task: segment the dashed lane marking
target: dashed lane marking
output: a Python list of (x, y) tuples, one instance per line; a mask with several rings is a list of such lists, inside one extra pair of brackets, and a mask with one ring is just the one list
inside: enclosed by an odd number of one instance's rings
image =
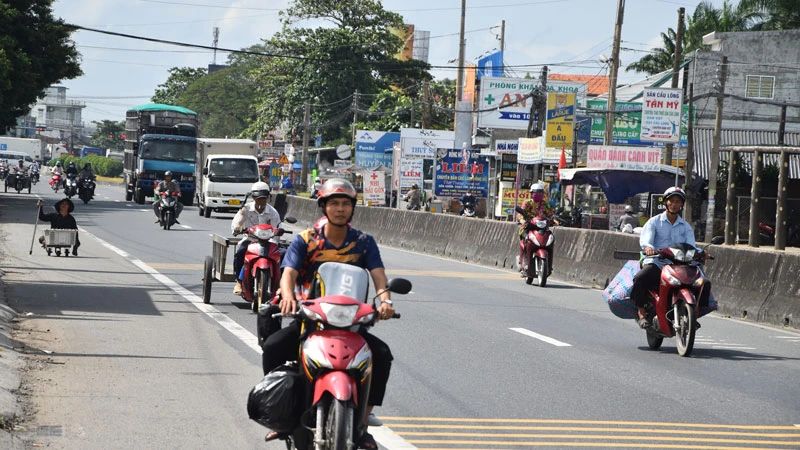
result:
[[(83, 233), (93, 238), (106, 248), (119, 255), (170, 289), (213, 320), (236, 337), (252, 350), (259, 354), (263, 351), (258, 344), (257, 337), (249, 331), (211, 305), (203, 303), (202, 299), (170, 278), (160, 273), (152, 267), (138, 259), (134, 258), (128, 253), (85, 230), (80, 228)], [(386, 426), (380, 427), (371, 427), (370, 431), (374, 438), (384, 447), (390, 450), (416, 450), (415, 446), (405, 440)]]
[(178, 224), (178, 226), (184, 229), (192, 229), (192, 227), (188, 225)]
[(572, 345), (544, 335), (539, 334), (524, 328), (509, 328), (510, 330), (542, 341), (553, 345), (559, 347), (569, 347)]

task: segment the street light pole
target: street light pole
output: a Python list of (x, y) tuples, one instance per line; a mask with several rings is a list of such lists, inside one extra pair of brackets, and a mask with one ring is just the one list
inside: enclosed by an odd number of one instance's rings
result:
[(610, 62), (609, 85), (609, 95), (607, 105), (604, 144), (610, 146), (613, 142), (613, 127), (615, 120), (617, 75), (619, 67), (619, 58), (621, 35), (624, 13), (625, 0), (618, 0), (612, 55)]

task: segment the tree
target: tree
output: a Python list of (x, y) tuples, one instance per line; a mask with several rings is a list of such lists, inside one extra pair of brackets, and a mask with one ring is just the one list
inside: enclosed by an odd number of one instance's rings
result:
[[(249, 130), (253, 134), (262, 134), (281, 126), (295, 134), (301, 133), (304, 103), (308, 101), (316, 105), (312, 110), (312, 121), (329, 142), (348, 135), (345, 123), (353, 113), (347, 109), (356, 90), (367, 98), (392, 85), (408, 85), (410, 80), (418, 82), (427, 77), (427, 64), (416, 61), (398, 61), (395, 57), (403, 43), (392, 31), (403, 27), (403, 20), (398, 14), (386, 11), (378, 0), (295, 0), (288, 9), (281, 12), (283, 29), (264, 44), (273, 53), (294, 57), (268, 57), (254, 72), (257, 83), (257, 119)], [(331, 26), (312, 28), (301, 28), (301, 22), (325, 22)]]
[(119, 122), (111, 120), (104, 120), (100, 121), (92, 121), (96, 126), (96, 130), (90, 140), (90, 145), (101, 148), (121, 150), (124, 146), (124, 142), (122, 136), (125, 130), (125, 123), (121, 121)]
[(82, 74), (78, 60), (78, 53), (74, 45), (70, 40), (71, 29), (60, 19), (56, 20), (52, 15), (51, 0), (29, 0), (0, 3), (0, 82), (0, 131), (4, 131), (15, 124), (18, 117), (26, 114), (36, 99), (43, 96), (45, 88), (63, 79), (72, 79)]
[(663, 47), (652, 48), (651, 52), (637, 61), (627, 66), (626, 71), (644, 72), (650, 74), (658, 73), (672, 68), (674, 58), (676, 34), (672, 28), (668, 28), (667, 33), (661, 33), (663, 43)]
[(180, 106), (178, 100), (182, 93), (183, 94), (191, 83), (206, 75), (207, 70), (204, 68), (178, 67), (174, 67), (169, 70), (168, 80), (158, 86), (151, 100), (155, 103), (160, 103)]
[(200, 134), (205, 137), (239, 137), (255, 117), (254, 98), (253, 93), (256, 86), (243, 65), (233, 65), (200, 78), (190, 83), (177, 100), (181, 105), (191, 109), (198, 113), (201, 125)]
[(740, 4), (750, 9), (759, 13), (763, 16), (763, 21), (758, 27), (758, 29), (765, 30), (781, 30), (796, 29), (800, 28), (800, 0), (741, 0)]

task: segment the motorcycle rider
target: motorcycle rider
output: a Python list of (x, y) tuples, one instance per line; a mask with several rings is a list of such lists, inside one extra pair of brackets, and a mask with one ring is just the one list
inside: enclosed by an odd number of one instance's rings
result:
[[(69, 198), (65, 198), (55, 203), (54, 207), (57, 212), (45, 214), (43, 212), (43, 200), (36, 202), (39, 209), (39, 220), (43, 221), (50, 222), (52, 229), (78, 229), (75, 218), (71, 214), (74, 210), (74, 204)], [(78, 249), (80, 242), (76, 233), (76, 240), (72, 250), (73, 256), (78, 256)], [(38, 241), (44, 246), (44, 236), (41, 236)]]
[[(320, 190), (318, 205), (323, 210), (326, 220), (318, 222), (318, 226), (304, 231), (295, 238), (286, 253), (282, 264), (283, 270), (280, 287), (280, 309), (283, 314), (291, 314), (297, 310), (297, 299), (294, 289), (306, 290), (310, 287), (315, 272), (322, 263), (331, 261), (355, 265), (369, 270), (376, 292), (384, 290), (388, 283), (378, 246), (372, 236), (350, 227), (356, 203), (356, 190), (350, 182), (339, 179), (330, 179), (324, 183)], [(376, 426), (380, 423), (371, 413), (373, 407), (382, 404), (393, 358), (388, 345), (370, 333), (363, 333), (364, 337), (373, 355), (373, 374), (368, 403), (369, 424)], [(290, 325), (270, 335), (263, 344), (262, 363), (264, 374), (297, 357), (300, 328), (298, 321), (293, 321)], [(377, 309), (378, 318), (385, 321), (395, 314), (389, 291), (384, 291), (380, 296), (380, 305)], [(358, 448), (378, 449), (375, 439), (366, 431), (358, 441)], [(267, 440), (277, 439), (280, 435), (274, 432), (267, 435)]]
[(40, 164), (38, 160), (34, 160), (34, 162), (30, 165), (29, 169), (32, 179), (35, 178), (38, 182), (40, 170)]
[(626, 225), (630, 225), (632, 234), (633, 229), (639, 226), (639, 222), (638, 218), (633, 215), (633, 207), (630, 205), (626, 205), (624, 209), (624, 214), (620, 217), (618, 227), (618, 231), (623, 231)]
[(73, 175), (77, 177), (78, 171), (74, 161), (70, 161), (72, 162), (69, 162), (66, 170), (66, 176)]
[(466, 208), (470, 208), (474, 211), (477, 201), (476, 197), (471, 191), (467, 191), (467, 193), (460, 199), (462, 206), (460, 213), (460, 215), (464, 215)]
[[(79, 175), (79, 180), (87, 179), (95, 182), (96, 177), (93, 171), (90, 163), (86, 163), (81, 171)], [(90, 194), (93, 198), (94, 195), (94, 187), (92, 186)]]
[[(180, 187), (178, 183), (172, 180), (172, 172), (167, 170), (164, 174), (164, 180), (162, 180), (154, 190), (154, 195), (156, 196), (156, 200), (153, 204), (153, 209), (157, 218), (156, 223), (160, 223), (160, 195), (163, 191), (169, 194), (176, 192), (180, 193)], [(176, 202), (175, 222), (179, 224), (178, 219), (183, 209), (183, 205), (180, 201)]]
[(407, 207), (408, 210), (420, 210), (421, 206), (421, 195), (417, 184), (413, 184), (410, 189), (404, 197), (404, 201), (408, 202)]
[[(554, 215), (554, 211), (545, 198), (544, 185), (538, 182), (532, 184), (530, 188), (531, 198), (525, 201), (521, 206), (525, 214), (517, 214), (519, 225), (518, 233), (520, 241), (520, 248), (517, 263), (520, 273), (524, 275), (521, 263), (524, 256), (524, 244), (527, 234), (529, 221), (534, 217), (541, 216), (557, 224), (559, 223), (553, 219)], [(550, 258), (548, 262), (549, 271), (552, 272), (553, 268), (553, 251), (554, 243), (547, 247)]]
[[(638, 310), (638, 324), (642, 329), (650, 326), (645, 307), (649, 299), (648, 291), (656, 288), (660, 280), (661, 270), (664, 265), (670, 264), (670, 261), (657, 255), (657, 250), (675, 244), (686, 243), (696, 247), (694, 232), (690, 224), (681, 217), (681, 211), (684, 205), (686, 197), (684, 190), (679, 187), (670, 187), (664, 193), (663, 199), (666, 207), (664, 212), (649, 219), (644, 226), (640, 238), (640, 245), (645, 256), (642, 268), (634, 277), (631, 298)], [(704, 294), (710, 292), (710, 285), (706, 284), (703, 290)], [(701, 304), (708, 299), (706, 294), (706, 299), (700, 299)]]
[[(233, 219), (231, 225), (231, 230), (234, 235), (240, 234), (250, 226), (261, 224), (269, 224), (277, 229), (281, 222), (280, 214), (268, 203), (271, 197), (271, 190), (268, 184), (264, 182), (256, 182), (251, 187), (251, 196), (254, 201), (242, 206)], [(244, 260), (247, 248), (253, 242), (246, 237), (238, 243), (235, 251), (233, 264), (236, 277), (236, 283), (232, 292), (236, 295), (241, 295), (242, 291), (241, 278), (241, 271), (244, 264)]]
[(322, 184), (319, 177), (316, 177), (313, 185), (312, 186), (311, 195), (311, 199), (315, 199), (318, 197), (319, 189), (321, 188)]

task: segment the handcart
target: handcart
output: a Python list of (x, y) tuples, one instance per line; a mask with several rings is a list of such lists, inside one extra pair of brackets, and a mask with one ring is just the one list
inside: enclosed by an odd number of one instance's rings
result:
[(62, 248), (66, 256), (69, 256), (70, 250), (75, 246), (77, 239), (77, 230), (67, 229), (46, 229), (44, 232), (44, 248), (48, 255), (52, 255), (54, 251), (57, 257), (62, 255)]
[(234, 282), (237, 274), (225, 272), (228, 259), (229, 248), (234, 247), (241, 241), (242, 237), (224, 237), (216, 234), (212, 234), (212, 255), (205, 258), (204, 263), (202, 284), (203, 288), (203, 302), (207, 304), (210, 303), (211, 291), (213, 282)]

